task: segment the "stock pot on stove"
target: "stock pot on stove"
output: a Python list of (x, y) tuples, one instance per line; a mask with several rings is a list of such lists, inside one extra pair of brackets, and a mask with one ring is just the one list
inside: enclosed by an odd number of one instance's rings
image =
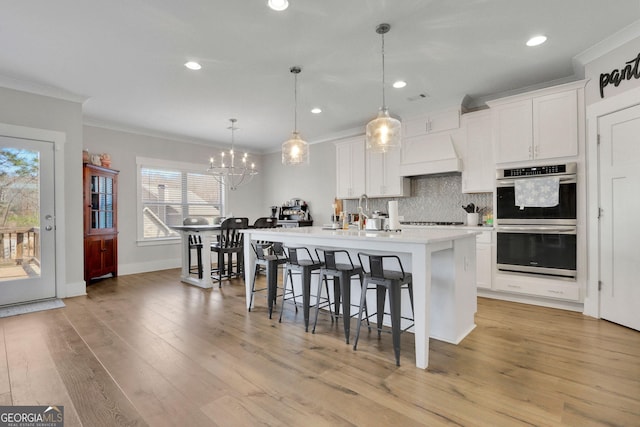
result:
[(382, 217), (378, 217), (376, 218), (367, 218), (366, 221), (365, 229), (368, 230), (384, 230), (386, 225), (387, 219)]

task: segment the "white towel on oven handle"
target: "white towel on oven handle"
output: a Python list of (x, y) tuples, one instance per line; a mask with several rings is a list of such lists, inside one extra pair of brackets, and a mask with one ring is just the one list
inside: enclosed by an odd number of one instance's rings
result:
[(554, 176), (552, 177), (538, 177), (534, 178), (518, 179), (514, 181), (515, 201), (515, 205), (520, 207), (521, 210), (527, 207), (553, 207), (559, 205), (559, 177)]

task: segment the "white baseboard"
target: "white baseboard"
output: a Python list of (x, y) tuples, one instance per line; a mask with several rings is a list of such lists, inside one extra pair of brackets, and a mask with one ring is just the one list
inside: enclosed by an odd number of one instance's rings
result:
[(86, 283), (83, 281), (79, 281), (81, 282), (67, 283), (58, 288), (57, 293), (57, 298), (66, 298), (79, 296), (86, 295)]
[(181, 268), (181, 259), (178, 258), (174, 259), (167, 259), (141, 263), (121, 264), (118, 265), (118, 275), (125, 275), (136, 274), (155, 271), (177, 268)]
[(584, 309), (584, 305), (580, 303), (542, 298), (534, 296), (510, 294), (483, 289), (477, 289), (477, 296), (513, 302), (528, 304), (546, 307), (566, 310), (580, 312), (582, 313)]

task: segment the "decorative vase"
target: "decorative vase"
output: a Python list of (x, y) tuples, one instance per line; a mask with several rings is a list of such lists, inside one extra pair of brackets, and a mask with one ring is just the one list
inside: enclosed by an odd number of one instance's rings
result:
[(109, 154), (107, 153), (102, 153), (100, 157), (101, 161), (101, 165), (104, 167), (110, 168), (111, 166), (111, 158)]

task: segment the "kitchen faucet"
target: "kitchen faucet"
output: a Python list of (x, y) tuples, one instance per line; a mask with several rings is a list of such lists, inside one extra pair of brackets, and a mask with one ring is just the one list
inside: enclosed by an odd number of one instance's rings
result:
[(368, 215), (363, 212), (362, 205), (362, 200), (364, 197), (365, 201), (365, 210), (368, 214), (369, 211), (368, 206), (368, 197), (367, 195), (363, 193), (360, 197), (358, 202), (358, 206), (359, 214), (365, 217), (366, 218), (368, 218)]

